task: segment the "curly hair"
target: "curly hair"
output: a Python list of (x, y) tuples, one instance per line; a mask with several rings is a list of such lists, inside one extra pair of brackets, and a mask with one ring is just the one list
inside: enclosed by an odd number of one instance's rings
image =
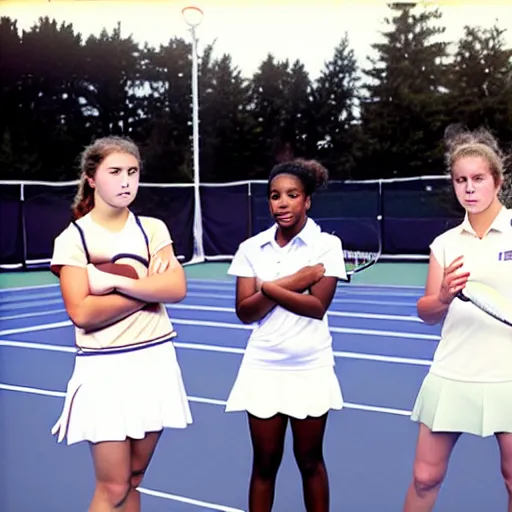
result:
[(279, 174), (288, 174), (297, 177), (302, 183), (306, 196), (310, 196), (318, 189), (326, 185), (329, 178), (329, 174), (326, 168), (316, 160), (308, 160), (300, 158), (278, 164), (271, 170), (268, 180), (267, 193), (269, 196), (272, 182)]

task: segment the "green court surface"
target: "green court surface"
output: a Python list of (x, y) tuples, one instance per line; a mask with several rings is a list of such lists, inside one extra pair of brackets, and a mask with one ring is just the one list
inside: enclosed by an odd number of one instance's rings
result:
[[(383, 285), (418, 286), (424, 286), (427, 272), (427, 263), (395, 262), (397, 263), (379, 263), (358, 274), (354, 277), (353, 282), (360, 284)], [(29, 286), (34, 286), (57, 283), (57, 278), (48, 271), (44, 270), (22, 272), (17, 271), (0, 273), (0, 289)], [(230, 262), (216, 262), (190, 265), (185, 265), (187, 277), (191, 279), (201, 279), (224, 280), (233, 278), (226, 273)]]

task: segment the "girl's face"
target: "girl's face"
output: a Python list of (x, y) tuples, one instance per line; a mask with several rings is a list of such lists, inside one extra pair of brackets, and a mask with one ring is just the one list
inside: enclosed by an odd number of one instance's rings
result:
[(307, 215), (307, 211), (310, 207), (310, 198), (306, 197), (303, 186), (300, 180), (294, 176), (286, 174), (279, 174), (272, 182), (270, 189), (269, 204), (271, 213), (280, 228), (290, 230), (296, 227), (302, 227)]
[(452, 168), (452, 180), (456, 196), (460, 204), (468, 213), (475, 214), (485, 211), (497, 200), (497, 196), (503, 180), (496, 180), (492, 173), (488, 162), (485, 158), (478, 156), (466, 156), (458, 159), (454, 164)]
[(136, 157), (128, 153), (112, 153), (104, 159), (97, 169), (94, 178), (88, 178), (90, 186), (95, 189), (95, 205), (100, 201), (113, 208), (126, 208), (133, 202), (137, 194), (139, 183), (139, 163)]

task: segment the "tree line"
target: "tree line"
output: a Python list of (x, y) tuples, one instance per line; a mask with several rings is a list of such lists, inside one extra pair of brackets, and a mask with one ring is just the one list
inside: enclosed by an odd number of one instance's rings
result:
[[(505, 146), (512, 138), (512, 71), (511, 50), (505, 43), (505, 30), (496, 25), (489, 28), (466, 26), (460, 41), (445, 41), (441, 12), (437, 8), (418, 9), (406, 4), (392, 4), (372, 47), (377, 55), (366, 63), (358, 62), (346, 34), (340, 34), (340, 41), (326, 61), (318, 78), (312, 79), (301, 61), (278, 60), (269, 53), (252, 77), (244, 77), (228, 54), (216, 57), (214, 45), (208, 45), (201, 54), (199, 68), (200, 165), (202, 181), (218, 182), (266, 178), (272, 164), (297, 156), (320, 159), (328, 168), (333, 179), (363, 179), (413, 176), (444, 173), (442, 136), (447, 125), (459, 122), (471, 128), (487, 126)], [(93, 138), (109, 134), (130, 135), (140, 146), (144, 160), (144, 180), (152, 182), (185, 182), (192, 180), (191, 42), (174, 37), (158, 49), (123, 36), (118, 29), (85, 38), (69, 24), (42, 17), (29, 31), (19, 31), (15, 19), (0, 18), (0, 179), (48, 180), (57, 181), (77, 178), (77, 155)]]

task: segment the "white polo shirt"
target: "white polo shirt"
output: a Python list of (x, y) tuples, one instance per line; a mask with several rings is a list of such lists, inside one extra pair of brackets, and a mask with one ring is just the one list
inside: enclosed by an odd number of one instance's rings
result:
[[(337, 237), (324, 232), (312, 219), (308, 219), (303, 229), (284, 247), (279, 247), (275, 240), (276, 225), (241, 243), (228, 270), (228, 274), (240, 277), (256, 277), (264, 281), (274, 280), (294, 273), (305, 266), (323, 263), (325, 267), (325, 275), (345, 279), (346, 273), (341, 240)], [(334, 365), (331, 336), (326, 315), (320, 320), (297, 315), (278, 305), (257, 323), (249, 339), (242, 364), (273, 369), (292, 370), (301, 370)]]
[[(464, 302), (456, 298), (451, 303), (442, 325), (441, 339), (435, 354), (431, 372), (443, 377), (459, 380), (479, 382), (496, 382), (512, 380), (512, 329), (491, 317), (469, 302)], [(464, 255), (464, 265), (462, 270), (470, 270), (470, 279), (474, 279), (493, 287), (512, 301), (512, 211), (503, 207), (483, 239), (478, 238), (467, 217), (460, 225), (447, 231), (436, 238), (431, 245), (431, 251), (441, 266), (446, 267), (458, 256)]]

